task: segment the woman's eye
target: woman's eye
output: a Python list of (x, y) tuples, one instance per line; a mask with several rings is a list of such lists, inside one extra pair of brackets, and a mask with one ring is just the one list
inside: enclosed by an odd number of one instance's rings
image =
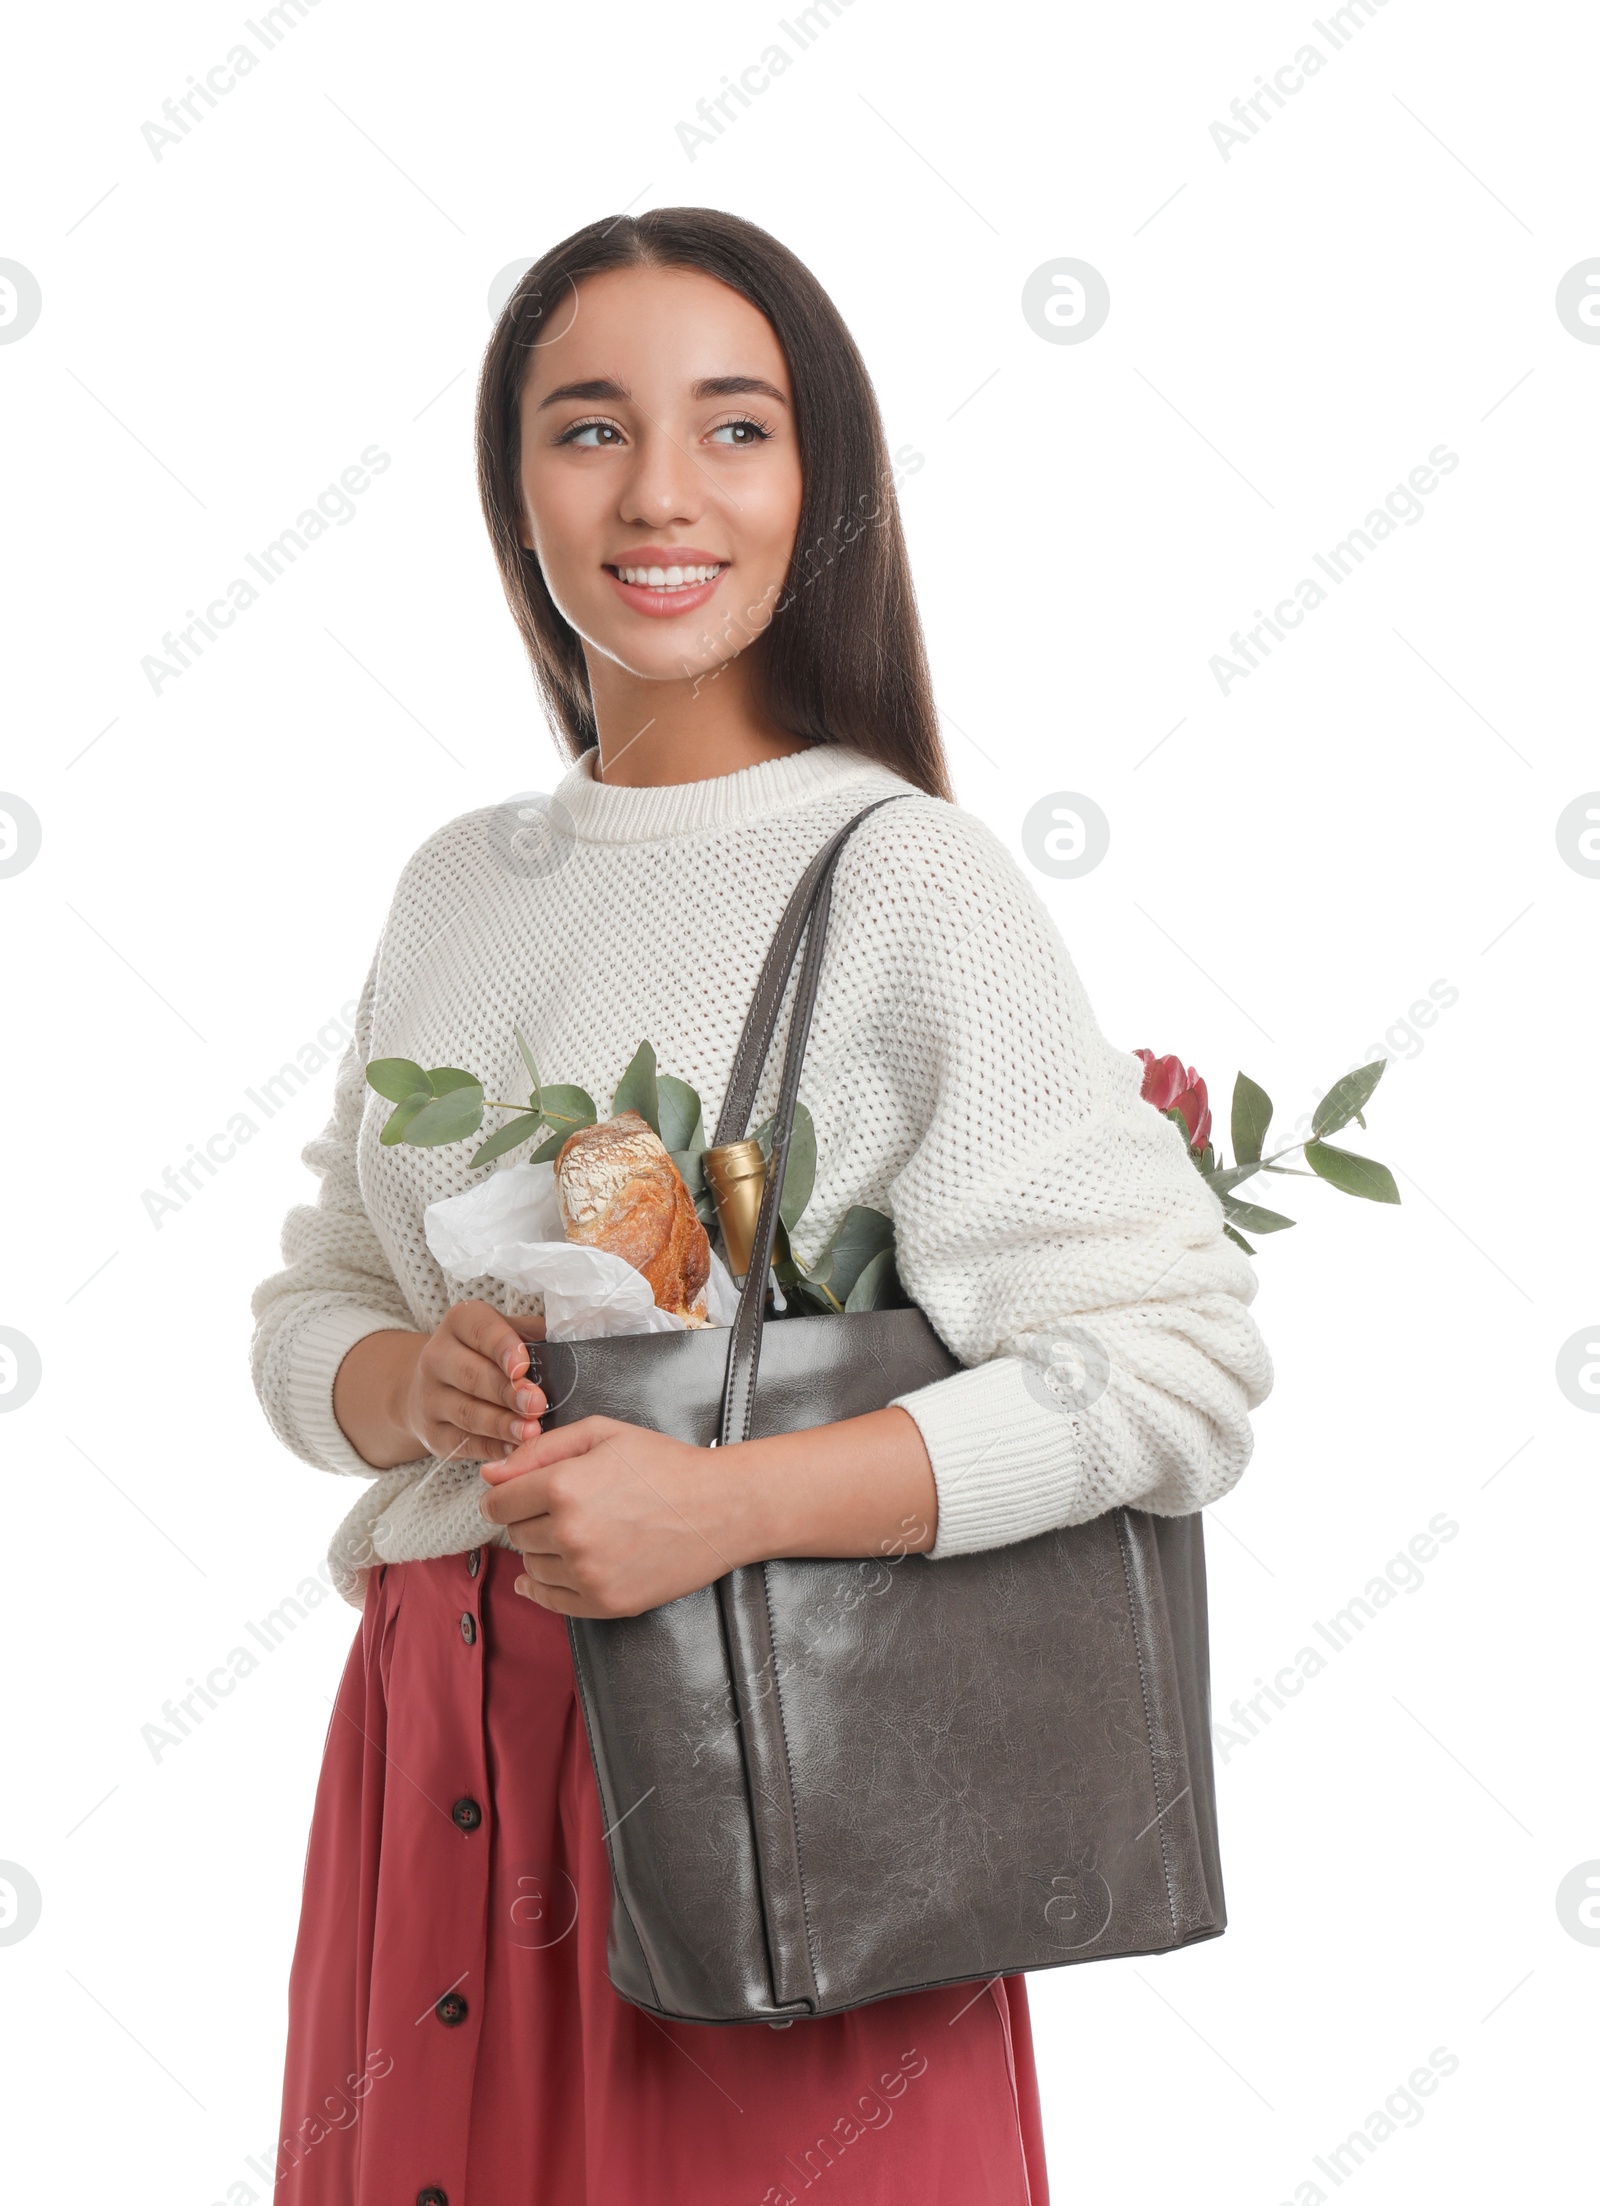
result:
[(750, 447), (767, 440), (771, 432), (761, 424), (745, 418), (720, 425), (710, 433), (713, 439), (725, 438), (733, 448)]
[(580, 445), (590, 448), (612, 448), (613, 443), (622, 441), (622, 433), (615, 424), (607, 421), (591, 421), (573, 424), (557, 441), (564, 445)]

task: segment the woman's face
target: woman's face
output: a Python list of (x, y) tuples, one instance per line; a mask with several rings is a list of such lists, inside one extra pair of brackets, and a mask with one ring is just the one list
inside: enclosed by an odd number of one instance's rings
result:
[(552, 315), (555, 334), (535, 347), (520, 403), (523, 543), (535, 551), (555, 605), (588, 646), (642, 679), (683, 679), (719, 668), (765, 631), (787, 576), (800, 512), (801, 474), (787, 366), (773, 329), (757, 309), (722, 282), (695, 271), (628, 267), (588, 277)]

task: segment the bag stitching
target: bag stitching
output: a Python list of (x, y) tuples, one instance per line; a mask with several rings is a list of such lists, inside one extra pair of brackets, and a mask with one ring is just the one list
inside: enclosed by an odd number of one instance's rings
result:
[(1120, 1507), (1115, 1513), (1119, 1557), (1122, 1562), (1130, 1625), (1144, 1708), (1153, 1792), (1159, 1811), (1156, 1821), (1169, 1914), (1175, 1937), (1178, 1929), (1171, 1870), (1162, 1820), (1171, 1802), (1163, 1802), (1161, 1781), (1157, 1769), (1145, 1662), (1129, 1568), (1127, 1536), (1128, 1511)]
[[(795, 1853), (804, 1932), (814, 1991), (820, 2004), (821, 1997), (817, 1953), (809, 1910), (797, 1802), (792, 1778), (793, 1764), (779, 1674), (774, 1659), (773, 1692), (785, 1754), (789, 1818), (794, 1837)], [(770, 1588), (767, 1563), (762, 1563), (763, 1598), (767, 1610), (769, 1646), (773, 1646)]]

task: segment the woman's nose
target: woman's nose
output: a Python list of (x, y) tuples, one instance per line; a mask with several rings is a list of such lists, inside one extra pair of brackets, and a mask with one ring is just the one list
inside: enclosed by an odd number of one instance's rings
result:
[(705, 508), (705, 476), (690, 454), (666, 431), (652, 428), (636, 448), (636, 457), (620, 503), (621, 518), (660, 527), (670, 521), (689, 522)]

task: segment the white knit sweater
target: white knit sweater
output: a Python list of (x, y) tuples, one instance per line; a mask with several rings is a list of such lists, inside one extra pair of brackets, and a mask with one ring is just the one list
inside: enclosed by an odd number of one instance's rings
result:
[[(802, 1089), (819, 1143), (814, 1193), (793, 1242), (812, 1259), (850, 1203), (872, 1204), (893, 1216), (901, 1281), (966, 1369), (901, 1399), (923, 1433), (939, 1493), (936, 1559), (1017, 1540), (1127, 1503), (1174, 1515), (1214, 1502), (1238, 1480), (1252, 1451), (1248, 1414), (1270, 1391), (1273, 1369), (1248, 1307), (1258, 1286), (1251, 1261), (1222, 1235), (1222, 1207), (1188, 1161), (1179, 1129), (1140, 1097), (1141, 1062), (1102, 1037), (1066, 949), (1040, 898), (995, 835), (971, 815), (919, 792), (872, 815), (842, 856)], [(378, 1145), (390, 1107), (364, 1085), (365, 1063), (383, 1055), (470, 1069), (493, 1097), (527, 1093), (512, 1023), (527, 1033), (543, 1079), (585, 1087), (602, 1111), (641, 1038), (699, 1094), (712, 1127), (761, 961), (794, 882), (829, 835), (875, 797), (909, 785), (849, 748), (820, 746), (710, 781), (642, 790), (595, 783), (592, 751), (565, 775), (545, 815), (503, 806), (462, 815), (427, 840), (402, 873), (363, 993), (328, 1127), (303, 1152), (322, 1182), (317, 1201), (289, 1212), (280, 1270), (253, 1296), (255, 1385), (275, 1433), (302, 1459), (370, 1482), (336, 1533), (330, 1560), (346, 1598), (358, 1599), (364, 1565), (458, 1553), (486, 1540), (474, 1465), (422, 1458), (379, 1475), (350, 1446), (332, 1414), (332, 1380), (351, 1345), (378, 1328), (433, 1330), (453, 1301), (478, 1295), (511, 1316), (537, 1305), (495, 1282), (447, 1280), (423, 1238), (425, 1206), (473, 1185), (472, 1141), (434, 1149)], [(775, 1103), (786, 1012), (753, 1114), (757, 1122)]]

